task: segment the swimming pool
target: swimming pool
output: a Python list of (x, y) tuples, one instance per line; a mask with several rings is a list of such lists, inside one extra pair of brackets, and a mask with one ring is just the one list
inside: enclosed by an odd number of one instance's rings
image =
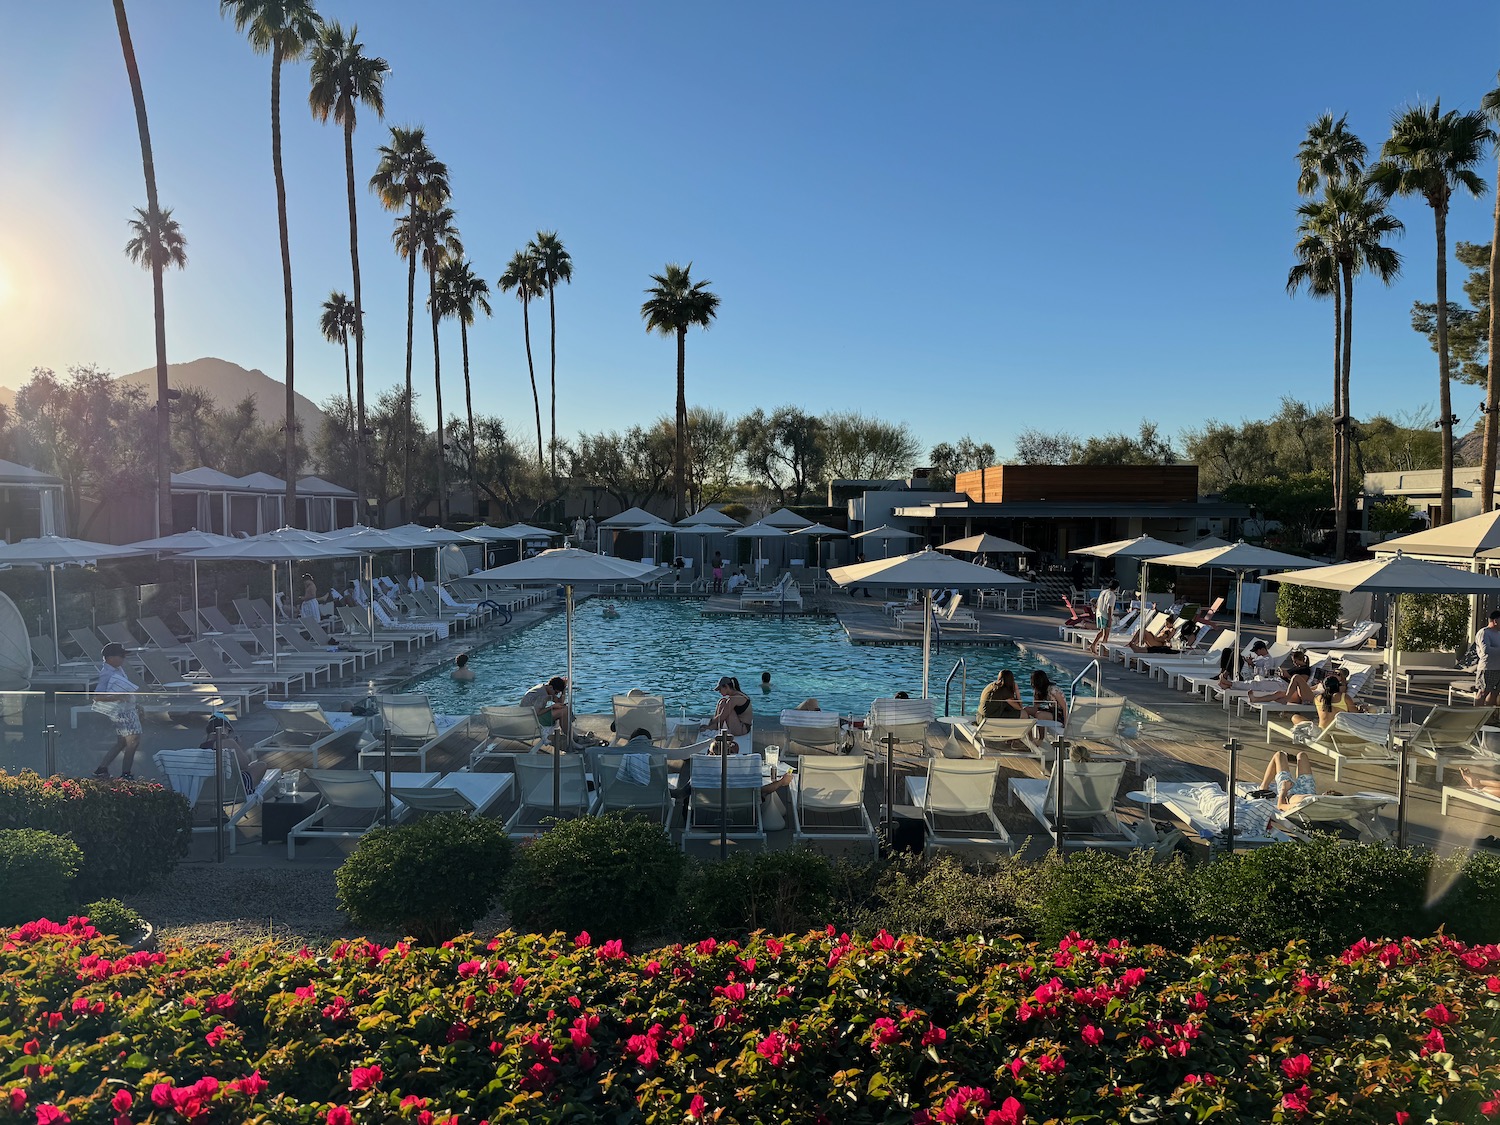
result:
[[(779, 618), (704, 614), (699, 603), (662, 599), (617, 603), (619, 618), (606, 620), (599, 600), (582, 602), (575, 614), (574, 657), (578, 712), (610, 713), (612, 694), (638, 688), (666, 697), (670, 713), (706, 714), (716, 705), (715, 685), (721, 675), (736, 675), (760, 716), (771, 716), (812, 696), (825, 709), (862, 714), (874, 698), (902, 691), (921, 694), (921, 646), (852, 645), (835, 618), (814, 616)], [(530, 628), (474, 652), (469, 661), (477, 676), (472, 683), (454, 682), (444, 666), (412, 682), (405, 690), (427, 692), (438, 713), (463, 714), (490, 703), (514, 703), (528, 687), (566, 669), (566, 623), (560, 613)], [(973, 710), (981, 687), (1003, 667), (1010, 667), (1026, 689), (1033, 668), (1056, 669), (1012, 644), (962, 648), (968, 667), (968, 707)], [(942, 682), (957, 656), (946, 648), (933, 656), (931, 684), (941, 709)], [(762, 693), (761, 673), (771, 672), (770, 690)], [(956, 681), (952, 708), (958, 712)]]

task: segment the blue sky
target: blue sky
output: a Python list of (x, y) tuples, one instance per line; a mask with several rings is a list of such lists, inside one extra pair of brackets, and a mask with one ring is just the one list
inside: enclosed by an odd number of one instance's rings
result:
[[(718, 323), (688, 340), (689, 401), (736, 412), (791, 402), (810, 410), (857, 409), (908, 422), (926, 445), (970, 433), (1006, 454), (1018, 429), (1132, 430), (1144, 414), (1172, 433), (1210, 418), (1264, 417), (1283, 393), (1318, 402), (1329, 399), (1332, 307), (1283, 292), (1295, 224), (1295, 147), (1312, 117), (1333, 108), (1376, 150), (1395, 108), (1421, 97), (1468, 109), (1496, 82), (1500, 10), (1491, 0), (1451, 0), (1438, 19), (1388, 0), (1206, 4), (575, 3), (541, 4), (326, 0), (323, 15), (358, 24), (367, 50), (390, 60), (386, 123), (424, 124), (435, 153), (450, 164), (458, 222), (474, 265), (491, 283), (537, 229), (558, 229), (575, 260), (575, 283), (559, 292), (559, 433), (614, 428), (672, 412), (673, 344), (644, 332), (638, 311), (649, 273), (685, 260), (723, 297)], [(0, 384), (19, 385), (32, 367), (94, 362), (124, 372), (153, 362), (149, 279), (122, 256), (130, 208), (145, 201), (133, 113), (110, 4), (66, 0), (7, 8), (0, 43), (0, 201), (15, 220), (0, 227)], [(269, 57), (254, 55), (210, 0), (134, 0), (129, 10), (150, 113), (160, 191), (189, 236), (190, 268), (168, 279), (169, 359), (220, 356), (282, 377), (282, 309), (268, 122)], [(320, 301), (349, 281), (341, 134), (307, 114), (305, 63), (284, 71), (283, 126), (297, 304), (297, 387), (317, 401), (343, 391), (342, 355), (317, 333)], [(1436, 410), (1436, 356), (1409, 328), (1409, 304), (1433, 292), (1432, 213), (1402, 199), (1404, 272), (1394, 288), (1357, 287), (1353, 395), (1356, 414)], [(360, 223), (370, 393), (403, 379), (405, 271), (389, 247), (390, 217), (362, 190)], [(470, 333), (477, 410), (502, 413), (524, 435), (532, 412), (517, 302), (497, 295), (494, 316)], [(1493, 199), (1455, 201), (1449, 238), (1488, 241)], [(354, 141), (362, 186), (386, 127), (366, 113)], [(444, 336), (445, 407), (463, 401), (456, 326)], [(418, 319), (414, 378), (432, 415), (430, 330)], [(1467, 429), (1481, 395), (1461, 387), (1454, 401)], [(534, 347), (545, 378), (545, 310), (534, 310)]]

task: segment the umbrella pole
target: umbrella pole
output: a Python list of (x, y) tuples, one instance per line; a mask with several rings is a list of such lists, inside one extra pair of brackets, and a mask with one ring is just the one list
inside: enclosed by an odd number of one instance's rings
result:
[(199, 586), (198, 559), (193, 559), (192, 563), (193, 571), (193, 601), (192, 630), (195, 641), (201, 639), (199, 612), (200, 601)]
[[(576, 697), (576, 690), (573, 680), (573, 585), (565, 585), (565, 613), (567, 648), (567, 668), (568, 682), (562, 701), (563, 706), (569, 718), (569, 729), (565, 736), (566, 741), (571, 743), (572, 699)], [(560, 765), (561, 755), (565, 747), (554, 747), (553, 785), (554, 807), (554, 816), (560, 816)]]
[(437, 588), (436, 597), (438, 608), (437, 618), (441, 622), (443, 614), (443, 600), (441, 594), (441, 557), (442, 545), (435, 547), (434, 566), (434, 583)]
[(1147, 593), (1149, 588), (1148, 575), (1148, 563), (1143, 559), (1141, 563), (1141, 581), (1140, 610), (1137, 627), (1138, 633), (1137, 643), (1144, 644), (1148, 616), (1146, 611), (1147, 601)]
[(373, 643), (375, 637), (375, 630), (373, 608), (374, 592), (373, 581), (373, 562), (374, 556), (372, 552), (368, 557), (368, 568), (367, 595), (365, 599), (367, 621), (369, 630), (370, 639)]
[(272, 644), (272, 662), (273, 672), (279, 673), (279, 647), (277, 643), (277, 624), (276, 620), (277, 608), (277, 582), (276, 577), (277, 565), (273, 562), (271, 566), (271, 582)]
[(923, 644), (922, 683), (923, 690), (922, 697), (926, 700), (929, 696), (929, 677), (931, 634), (932, 604), (932, 591), (929, 589), (924, 592), (924, 621)]
[[(1235, 792), (1238, 752), (1238, 742), (1232, 735), (1228, 738), (1225, 748), (1228, 752), (1226, 787), (1228, 798), (1228, 818), (1226, 832), (1226, 842), (1231, 856), (1235, 849)], [(1232, 670), (1232, 679), (1237, 679), (1240, 668), (1240, 652), (1242, 648), (1241, 609), (1244, 571), (1236, 571), (1236, 598)], [(1226, 723), (1231, 722), (1230, 714), (1226, 709)]]
[[(1399, 623), (1399, 594), (1392, 594), (1389, 633), (1389, 639), (1392, 664), (1387, 670), (1388, 695), (1391, 717), (1388, 733), (1388, 749), (1395, 740), (1395, 728), (1397, 720), (1396, 697), (1397, 662), (1399, 658), (1397, 643)], [(1398, 801), (1396, 842), (1398, 847), (1406, 847), (1407, 759), (1408, 746), (1404, 741), (1400, 748), (1398, 763)]]
[(54, 627), (54, 648), (55, 666), (61, 669), (62, 661), (60, 646), (60, 621), (58, 616), (55, 577), (55, 564), (49, 563), (48, 566), (51, 607)]

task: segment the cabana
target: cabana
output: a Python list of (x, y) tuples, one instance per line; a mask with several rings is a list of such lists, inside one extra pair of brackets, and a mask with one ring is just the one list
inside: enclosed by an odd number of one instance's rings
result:
[(303, 527), (314, 532), (326, 532), (355, 525), (358, 515), (356, 511), (357, 495), (351, 490), (316, 476), (306, 476), (297, 481), (298, 505)]
[(66, 526), (62, 479), (40, 470), (6, 460), (0, 460), (0, 532), (6, 542), (15, 542), (21, 539), (65, 534)]

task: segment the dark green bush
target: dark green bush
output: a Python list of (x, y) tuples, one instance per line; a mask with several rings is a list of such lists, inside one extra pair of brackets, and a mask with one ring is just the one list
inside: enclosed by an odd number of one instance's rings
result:
[(447, 814), (425, 817), (407, 825), (376, 829), (365, 835), (335, 873), (338, 903), (355, 924), (397, 930), (427, 944), (438, 944), (472, 927), (491, 910), (499, 897), (511, 865), (513, 847), (502, 826), (493, 820)]
[(85, 905), (79, 912), (101, 933), (118, 937), (128, 942), (143, 930), (145, 921), (141, 914), (117, 899), (103, 899)]
[(1500, 856), (1484, 852), (1471, 854), (1455, 853), (1442, 857), (1433, 857), (1428, 877), (1426, 899), (1448, 933), (1459, 940), (1487, 943), (1500, 942)]
[(1033, 932), (1034, 924), (1028, 904), (1043, 868), (1008, 857), (975, 872), (951, 855), (940, 855), (929, 861), (917, 856), (897, 855), (870, 869), (863, 889), (850, 882), (849, 914), (842, 924), (854, 932), (874, 933), (884, 929), (892, 933), (912, 933), (945, 941), (972, 935), (991, 937)]
[(1341, 612), (1342, 598), (1338, 591), (1291, 584), (1280, 585), (1276, 606), (1277, 620), (1282, 627), (1290, 629), (1331, 629), (1335, 627)]
[(602, 940), (630, 940), (640, 935), (657, 933), (667, 924), (676, 903), (684, 859), (661, 826), (639, 818), (612, 815), (559, 822), (542, 835), (519, 849), (503, 899), (516, 927), (541, 932), (560, 930), (572, 933), (587, 931)]
[(75, 890), (82, 899), (143, 889), (171, 870), (188, 852), (191, 836), (191, 812), (182, 797), (154, 783), (101, 782), (57, 777), (45, 779), (28, 770), (17, 776), (0, 773), (0, 829), (34, 828), (69, 837), (84, 854)]
[(12, 925), (44, 917), (63, 922), (72, 912), (70, 893), (75, 877), (83, 862), (82, 852), (73, 842), (57, 834), (33, 829), (0, 830), (0, 924)]
[(1312, 949), (1326, 953), (1367, 935), (1412, 935), (1430, 933), (1445, 920), (1442, 912), (1427, 907), (1427, 887), (1431, 853), (1377, 844), (1350, 846), (1325, 836), (1308, 843), (1277, 844), (1223, 858), (1195, 870), (1192, 886), (1199, 935), (1236, 935), (1256, 948), (1271, 949), (1295, 939), (1305, 940)]
[(775, 933), (798, 933), (837, 920), (834, 889), (834, 868), (823, 855), (808, 849), (796, 848), (785, 851), (754, 854), (737, 853), (725, 861), (696, 861), (683, 881), (681, 923), (693, 937), (750, 933), (760, 928)]
[(1127, 938), (1138, 943), (1154, 943), (1180, 949), (1191, 943), (1193, 930), (1189, 871), (1179, 855), (1167, 863), (1154, 863), (1150, 852), (1140, 851), (1126, 855), (1086, 850), (1070, 853), (1065, 863), (1053, 853), (1045, 860), (1037, 878), (1036, 937), (1043, 942), (1054, 942), (1074, 931), (1094, 939)]

